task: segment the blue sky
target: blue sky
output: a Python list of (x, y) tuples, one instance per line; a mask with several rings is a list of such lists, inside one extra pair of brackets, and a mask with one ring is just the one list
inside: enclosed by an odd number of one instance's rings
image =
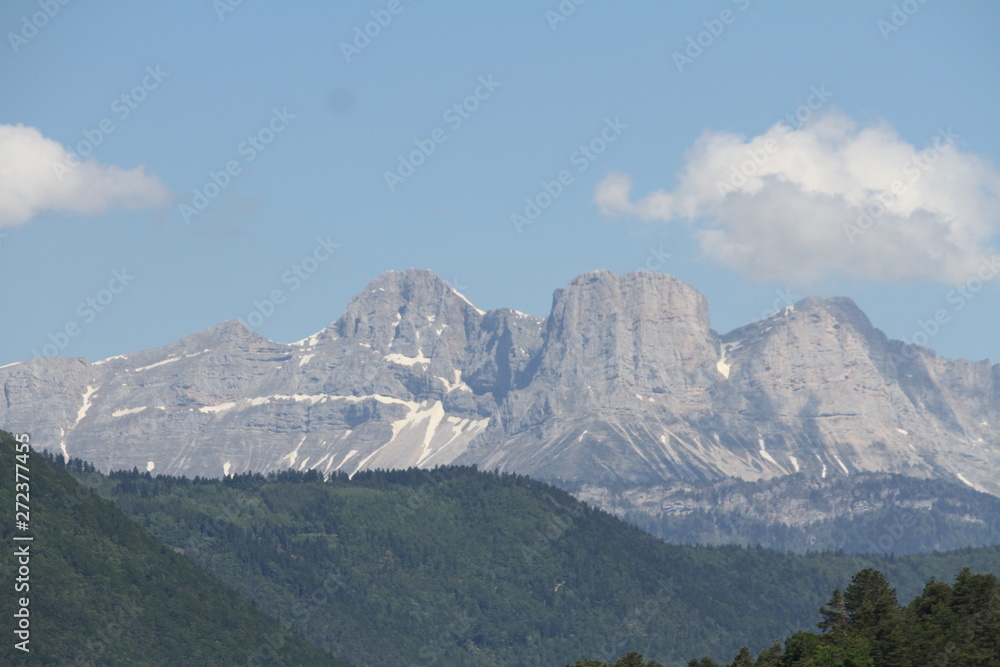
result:
[[(271, 339), (290, 343), (336, 320), (351, 297), (384, 270), (431, 268), (483, 309), (505, 306), (545, 316), (554, 290), (585, 270), (654, 268), (690, 282), (708, 297), (713, 327), (725, 333), (807, 294), (850, 296), (889, 336), (924, 343), (944, 356), (1000, 359), (1000, 280), (994, 280), (1000, 140), (997, 130), (1000, 4), (972, 2), (712, 2), (694, 3), (524, 2), (244, 2), (98, 3), (8, 0), (0, 9), (0, 81), (0, 254), (6, 274), (0, 297), (8, 323), (0, 334), (0, 365), (48, 353), (93, 360), (163, 344), (229, 318), (242, 318)], [(864, 228), (857, 221), (866, 207), (875, 213)]]

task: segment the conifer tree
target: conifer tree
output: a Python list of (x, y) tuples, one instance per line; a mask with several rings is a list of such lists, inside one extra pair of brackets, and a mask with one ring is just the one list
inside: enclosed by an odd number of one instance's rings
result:
[(729, 667), (754, 667), (755, 662), (750, 653), (748, 647), (744, 646), (740, 650)]
[(849, 626), (851, 619), (843, 593), (837, 588), (827, 605), (819, 610), (823, 618), (817, 625), (817, 626), (825, 631), (835, 632), (846, 629)]
[(898, 608), (898, 603), (895, 591), (889, 584), (881, 572), (872, 568), (867, 568), (856, 573), (844, 594), (844, 601), (851, 619), (852, 628), (863, 631), (878, 629), (894, 615)]

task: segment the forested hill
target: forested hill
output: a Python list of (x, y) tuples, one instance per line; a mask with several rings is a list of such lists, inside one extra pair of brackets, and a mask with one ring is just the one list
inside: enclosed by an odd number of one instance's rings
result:
[(692, 655), (732, 655), (745, 643), (756, 651), (801, 629), (814, 629), (816, 612), (834, 588), (846, 588), (853, 573), (872, 564), (896, 582), (902, 600), (916, 596), (931, 577), (946, 579), (966, 565), (977, 571), (1000, 572), (1000, 548), (986, 548), (881, 561), (834, 554), (784, 555), (762, 549), (685, 547), (667, 544), (552, 487), (521, 476), (484, 473), (472, 468), (366, 472), (324, 480), (316, 471), (234, 476), (219, 480), (156, 477), (136, 471), (102, 476), (76, 464), (77, 475), (158, 537), (277, 617), (285, 618), (303, 597), (332, 576), (342, 584), (326, 601), (291, 619), (308, 640), (360, 665), (564, 665), (585, 656), (607, 660), (635, 648), (667, 665), (685, 665)]
[[(0, 431), (0, 504), (7, 513), (0, 525), (5, 554), (0, 560), (5, 586), (0, 601), (4, 640), (0, 660), (3, 665), (85, 665), (124, 666), (245, 664), (255, 658), (264, 658), (267, 665), (346, 665), (302, 639), (226, 586), (156, 540), (110, 504), (76, 482), (71, 475), (37, 452), (17, 453), (12, 435)], [(14, 647), (14, 616), (20, 597), (28, 598), (28, 653)], [(15, 530), (15, 494), (27, 491), (29, 495), (18, 499), (28, 506), (28, 530)], [(13, 556), (16, 548), (28, 547), (28, 558)], [(23, 587), (14, 594), (15, 575)], [(14, 534), (34, 540), (14, 541)], [(19, 571), (26, 559), (28, 572)]]
[[(943, 667), (995, 667), (1000, 664), (1000, 584), (994, 574), (974, 574), (967, 567), (956, 575), (954, 585), (939, 581), (930, 581), (922, 593), (905, 606), (900, 605), (895, 591), (879, 570), (865, 569), (855, 574), (846, 590), (834, 590), (829, 601), (818, 613), (820, 632), (798, 632), (764, 649), (755, 658), (747, 647), (741, 648), (732, 661), (721, 665), (710, 657), (690, 660), (687, 667)], [(597, 660), (581, 660), (566, 667), (663, 667), (656, 660), (647, 660), (638, 651), (631, 651), (613, 663)]]
[[(966, 568), (955, 576), (953, 585), (940, 581), (929, 582), (922, 593), (905, 606), (900, 606), (895, 592), (882, 574), (876, 570), (867, 569), (857, 573), (845, 591), (835, 590), (826, 606), (820, 610), (822, 634), (801, 632), (788, 637), (782, 646), (777, 644), (765, 650), (753, 660), (748, 649), (744, 647), (727, 667), (821, 667), (828, 665), (867, 667), (937, 667), (942, 665), (994, 667), (1000, 665), (1000, 584), (993, 574), (975, 574)], [(711, 657), (689, 663), (691, 667), (720, 667)]]

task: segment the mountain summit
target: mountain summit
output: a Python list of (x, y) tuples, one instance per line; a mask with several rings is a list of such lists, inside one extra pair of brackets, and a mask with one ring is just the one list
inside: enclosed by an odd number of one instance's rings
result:
[(599, 270), (581, 275), (554, 293), (552, 311), (546, 320), (508, 309), (482, 311), (429, 270), (383, 273), (352, 299), (339, 319), (318, 333), (291, 345), (269, 341), (237, 321), (225, 322), (162, 347), (90, 363), (81, 359), (40, 358), (0, 369), (6, 400), (0, 404), (0, 419), (7, 430), (28, 431), (41, 446), (109, 468), (133, 468), (174, 474), (211, 476), (294, 467), (328, 472), (459, 463), (519, 472), (550, 481), (614, 486), (735, 477), (752, 480), (797, 473), (823, 478), (876, 470), (926, 478), (950, 478), (999, 496), (1000, 438), (1000, 365), (940, 358), (928, 349), (887, 339), (848, 298), (807, 298), (766, 319), (720, 336), (710, 328), (707, 301), (695, 288), (669, 275), (642, 271), (625, 275)]

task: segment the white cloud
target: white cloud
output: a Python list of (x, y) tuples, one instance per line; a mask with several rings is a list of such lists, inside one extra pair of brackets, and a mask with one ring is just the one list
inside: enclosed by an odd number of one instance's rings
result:
[(42, 211), (68, 211), (89, 214), (99, 213), (110, 208), (140, 208), (169, 204), (173, 198), (156, 176), (147, 175), (143, 166), (127, 170), (111, 165), (102, 165), (92, 158), (81, 160), (56, 141), (45, 137), (35, 127), (19, 125), (0, 125), (0, 228), (16, 226), (25, 223)]
[(633, 201), (631, 178), (622, 174), (610, 174), (597, 185), (594, 200), (604, 215), (629, 214), (647, 220), (689, 220), (705, 254), (756, 279), (813, 282), (833, 273), (889, 281), (929, 280), (956, 284), (975, 274), (985, 258), (998, 251), (990, 243), (1000, 231), (1000, 173), (988, 160), (959, 150), (960, 136), (942, 127), (921, 150), (902, 140), (888, 124), (859, 128), (850, 118), (833, 111), (796, 130), (781, 122), (751, 140), (725, 132), (705, 132), (689, 150), (675, 190), (659, 190)]

